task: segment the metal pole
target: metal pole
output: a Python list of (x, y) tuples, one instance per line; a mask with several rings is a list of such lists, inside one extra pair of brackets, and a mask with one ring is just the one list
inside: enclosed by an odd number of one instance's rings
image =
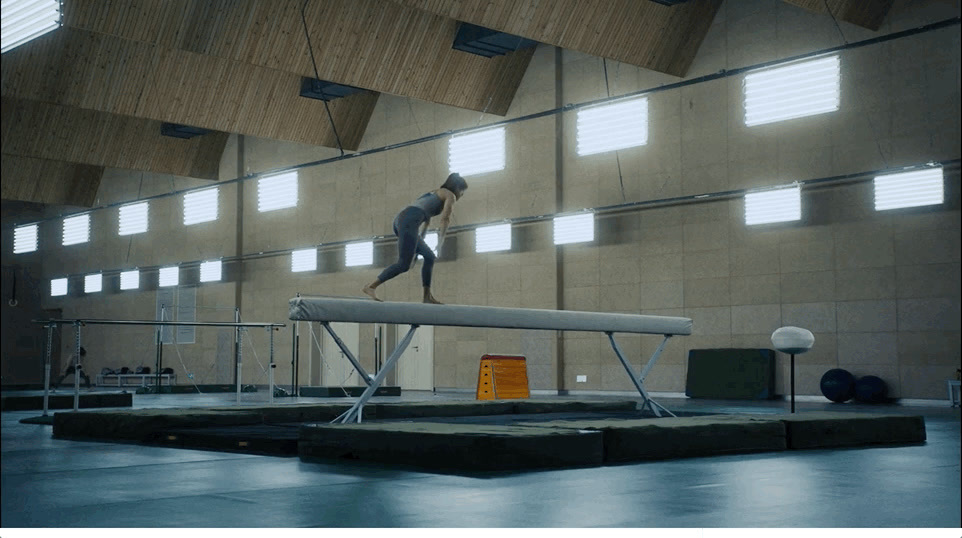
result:
[(269, 384), (270, 398), (269, 400), (270, 404), (274, 404), (274, 370), (276, 366), (274, 362), (274, 341), (273, 328), (269, 327), (265, 327), (269, 334), (270, 357), (269, 368)]
[(791, 355), (791, 413), (794, 414), (795, 412), (795, 355), (793, 352)]
[(52, 343), (53, 324), (46, 325), (47, 335), (47, 341), (45, 357), (44, 376), (43, 416), (48, 416), (48, 405), (51, 365)]
[(371, 377), (365, 370), (360, 363), (351, 352), (343, 341), (331, 328), (329, 322), (321, 322), (322, 325), (329, 334), (346, 357), (360, 375), (366, 384), (371, 385)]
[[(235, 366), (236, 403), (240, 405), (241, 399), (242, 360), (242, 343), (243, 335), (241, 326), (235, 329), (235, 343), (236, 347)], [(235, 322), (239, 322), (239, 312), (235, 307)]]
[[(162, 346), (163, 342), (162, 336), (163, 326), (158, 327), (158, 347), (157, 360), (155, 366), (155, 393), (159, 394), (161, 382), (160, 379), (160, 374), (162, 363)], [(166, 321), (166, 305), (161, 305), (161, 321)]]
[(363, 407), (366, 401), (372, 397), (388, 372), (393, 368), (395, 364), (408, 346), (413, 337), (416, 330), (420, 325), (412, 325), (408, 332), (392, 353), (384, 367), (375, 377), (372, 382), (366, 389), (355, 403), (350, 409), (333, 420), (332, 423), (340, 422), (345, 423), (355, 422), (360, 423), (362, 419), (363, 411)]
[(79, 380), (81, 372), (80, 367), (81, 332), (81, 324), (79, 321), (75, 323), (75, 356), (74, 365), (74, 404), (73, 409), (75, 412), (79, 410)]
[(292, 376), (291, 387), (292, 396), (297, 396), (296, 379), (296, 369), (298, 349), (298, 329), (299, 321), (295, 321), (292, 333), (292, 351), (291, 372)]

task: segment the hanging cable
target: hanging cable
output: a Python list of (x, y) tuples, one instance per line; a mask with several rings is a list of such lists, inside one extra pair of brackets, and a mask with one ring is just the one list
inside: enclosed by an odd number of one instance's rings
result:
[[(623, 179), (622, 168), (620, 162), (619, 150), (615, 150), (616, 161), (617, 165), (620, 185), (623, 201), (627, 201)], [(603, 57), (604, 76), (605, 80), (607, 97), (611, 97), (606, 59)]]
[[(883, 152), (880, 143), (877, 130), (876, 129), (870, 113), (866, 113), (864, 116), (869, 124), (878, 153), (885, 168), (889, 167), (888, 161)], [(830, 8), (827, 0), (823, 0), (823, 3), (837, 30), (844, 46), (848, 46), (849, 43), (844, 34), (835, 15)]]
[[(301, 16), (306, 39), (308, 46), (313, 69), (316, 80), (320, 80), (315, 58), (305, 16), (306, 8), (310, 0), (305, 0), (301, 10)], [(334, 134), (340, 155), (344, 156), (344, 150), (331, 113), (327, 100), (323, 99), (324, 106), (328, 117), (331, 128)], [(321, 92), (323, 97), (324, 93), (322, 88)]]

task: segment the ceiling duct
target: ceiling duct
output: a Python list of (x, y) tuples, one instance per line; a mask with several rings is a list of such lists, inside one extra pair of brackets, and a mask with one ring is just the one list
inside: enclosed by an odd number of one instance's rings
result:
[(535, 46), (538, 42), (533, 40), (467, 23), (460, 22), (458, 28), (452, 48), (461, 51), (482, 56), (489, 58), (526, 48)]
[(318, 100), (329, 101), (365, 91), (364, 89), (313, 78), (303, 77), (300, 92), (300, 96)]
[(206, 134), (211, 131), (206, 129), (165, 122), (161, 126), (161, 134), (165, 136), (184, 139), (188, 139)]

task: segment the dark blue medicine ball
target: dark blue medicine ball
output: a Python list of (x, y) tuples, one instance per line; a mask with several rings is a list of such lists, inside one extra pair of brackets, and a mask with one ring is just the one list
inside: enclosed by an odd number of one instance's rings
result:
[(822, 377), (820, 383), (820, 387), (821, 391), (825, 397), (834, 402), (840, 403), (845, 402), (851, 399), (855, 396), (855, 386), (856, 380), (854, 376), (845, 369), (829, 369)]
[(859, 378), (855, 384), (855, 397), (857, 401), (865, 403), (881, 403), (887, 400), (887, 386), (883, 379), (876, 376), (868, 375)]

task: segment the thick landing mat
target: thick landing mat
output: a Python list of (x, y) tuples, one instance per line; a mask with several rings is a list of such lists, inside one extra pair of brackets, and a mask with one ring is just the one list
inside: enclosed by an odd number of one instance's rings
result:
[[(302, 458), (356, 459), (387, 463), (415, 465), (426, 469), (474, 471), (587, 465), (806, 448), (840, 447), (921, 442), (925, 439), (923, 418), (894, 415), (877, 415), (846, 413), (812, 413), (797, 415), (715, 415), (694, 417), (644, 418), (611, 417), (602, 419), (580, 418), (571, 420), (513, 421), (508, 417), (489, 417), (499, 423), (416, 421), (394, 421), (357, 424), (309, 424), (302, 426), (298, 449)], [(602, 459), (597, 461), (595, 452), (580, 444), (564, 461), (555, 451), (570, 449), (555, 437), (542, 434), (550, 430), (572, 434), (601, 433)], [(531, 443), (539, 445), (545, 459), (533, 457)], [(448, 438), (455, 450), (449, 455), (443, 454)], [(532, 436), (518, 438), (524, 428), (532, 428)]]
[(314, 424), (301, 426), (298, 447), (301, 458), (309, 461), (316, 458), (362, 460), (412, 465), (444, 470), (510, 470), (559, 467), (593, 466), (603, 463), (604, 442), (602, 433), (598, 431), (528, 426), (501, 426), (493, 425), (402, 422), (398, 423), (348, 424)]
[(536, 422), (524, 423), (540, 427), (568, 428), (586, 430), (597, 430), (604, 433), (605, 462), (620, 462), (705, 456), (711, 455), (783, 450), (787, 448), (785, 424), (780, 421), (741, 416), (720, 416), (713, 415), (700, 417), (673, 417), (649, 419), (563, 420), (540, 423)]
[(299, 423), (293, 424), (266, 424), (226, 427), (172, 429), (152, 436), (150, 443), (163, 446), (192, 449), (206, 449), (222, 451), (230, 451), (292, 457), (298, 454)]
[(788, 447), (794, 449), (824, 448), (868, 445), (877, 444), (899, 444), (920, 443), (926, 440), (925, 424), (923, 416), (880, 415), (831, 412), (814, 412), (791, 415), (778, 415), (786, 424), (786, 432)]
[[(316, 386), (312, 387), (299, 387), (299, 395), (303, 397), (360, 397), (368, 387), (366, 386)], [(374, 396), (400, 396), (402, 389), (398, 386), (380, 386), (375, 391)]]
[[(330, 422), (349, 408), (347, 403), (331, 404), (279, 404), (272, 406), (227, 407), (194, 409), (148, 409), (112, 410), (59, 413), (54, 414), (53, 436), (59, 438), (71, 438), (140, 441), (149, 441), (159, 434), (175, 428), (186, 428), (287, 423)], [(611, 411), (634, 410), (639, 403), (635, 400), (609, 400), (561, 401), (534, 403), (527, 400), (502, 400), (498, 401), (460, 401), (441, 403), (409, 402), (367, 404), (363, 412), (363, 420), (430, 417), (455, 417), (512, 414), (537, 412), (594, 411)]]
[[(83, 408), (132, 407), (132, 393), (111, 392), (95, 393), (82, 392), (79, 396), (78, 407)], [(0, 396), (0, 411), (43, 410), (43, 399), (42, 395), (22, 395), (10, 396), (6, 395)], [(73, 409), (74, 403), (74, 397), (73, 392), (62, 391), (48, 396), (48, 409)]]

